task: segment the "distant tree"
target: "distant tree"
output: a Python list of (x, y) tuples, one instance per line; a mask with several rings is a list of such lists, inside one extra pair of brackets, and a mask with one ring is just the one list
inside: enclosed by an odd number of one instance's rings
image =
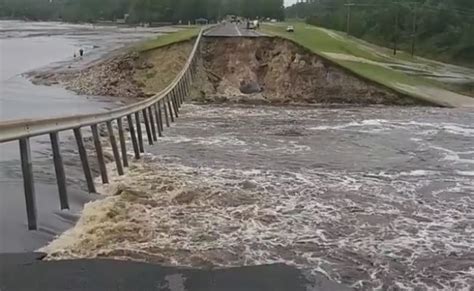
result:
[(283, 0), (0, 0), (0, 15), (10, 17), (47, 20), (48, 19), (62, 19), (73, 22), (80, 21), (114, 20), (128, 13), (132, 22), (177, 21), (193, 21), (198, 18), (204, 18), (215, 20), (229, 14), (241, 15), (251, 18), (259, 17), (284, 18)]
[[(356, 6), (360, 2), (352, 0), (356, 5), (351, 7), (349, 31), (352, 35), (366, 39), (390, 47), (396, 39), (398, 46), (410, 50), (413, 39), (413, 23), (415, 19), (415, 32), (417, 51), (424, 55), (438, 57), (444, 60), (449, 60), (461, 62), (467, 62), (474, 66), (473, 28), (474, 24), (474, 0), (364, 0), (363, 3), (367, 6)], [(299, 3), (285, 9), (286, 17), (293, 18), (305, 18), (309, 23), (337, 30), (346, 31), (349, 8), (345, 5), (350, 1), (344, 0), (318, 0), (311, 3)]]

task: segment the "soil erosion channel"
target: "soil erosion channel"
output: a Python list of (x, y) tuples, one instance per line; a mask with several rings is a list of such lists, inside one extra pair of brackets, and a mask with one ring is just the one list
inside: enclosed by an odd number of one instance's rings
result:
[[(50, 259), (109, 257), (192, 267), (237, 266), (283, 262), (362, 290), (394, 287), (420, 289), (468, 289), (473, 282), (472, 273), (472, 201), (474, 166), (474, 140), (473, 113), (468, 111), (428, 107), (415, 100), (361, 79), (289, 42), (275, 38), (205, 38), (200, 51), (200, 66), (191, 96), (195, 102), (184, 105), (179, 119), (154, 146), (148, 148), (144, 161), (134, 161), (125, 177), (113, 177), (113, 183), (103, 188), (104, 199), (87, 204), (76, 226), (59, 237), (43, 249)], [(140, 92), (145, 96), (163, 87), (163, 54), (186, 56), (192, 42), (183, 42), (132, 57), (128, 54), (125, 73), (118, 57), (88, 69), (91, 74), (107, 70), (90, 89), (115, 88), (106, 92), (121, 95), (121, 91)], [(55, 76), (59, 81), (80, 92), (80, 82), (72, 83), (70, 77)], [(115, 87), (117, 79), (134, 77), (123, 87)], [(185, 61), (170, 62), (175, 75)], [(86, 82), (88, 77), (78, 74), (78, 78)]]

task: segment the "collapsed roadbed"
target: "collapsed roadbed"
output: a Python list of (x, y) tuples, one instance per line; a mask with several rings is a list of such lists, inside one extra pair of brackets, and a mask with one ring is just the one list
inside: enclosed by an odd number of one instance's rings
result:
[[(364, 105), (431, 105), (428, 102), (405, 95), (353, 73), (347, 69), (292, 42), (278, 37), (260, 37), (256, 38), (234, 37), (204, 37), (201, 46), (201, 59), (193, 92), (190, 97), (197, 102), (226, 102), (266, 104), (341, 104)], [(37, 84), (48, 85), (60, 85), (81, 95), (111, 96), (120, 97), (145, 98), (153, 95), (167, 86), (183, 66), (191, 50), (194, 38), (143, 51), (130, 51), (112, 56), (81, 70), (70, 70), (37, 74), (32, 76), (32, 81)]]
[(285, 104), (290, 103), (318, 103), (327, 104), (334, 103), (368, 105), (372, 104), (395, 105), (424, 105), (428, 103), (399, 93), (356, 75), (344, 68), (326, 59), (321, 57), (290, 41), (276, 37), (243, 38), (221, 37), (207, 37), (203, 40), (202, 49), (203, 57), (202, 70), (198, 84), (199, 94), (195, 94), (195, 100), (206, 102), (225, 101), (259, 103)]

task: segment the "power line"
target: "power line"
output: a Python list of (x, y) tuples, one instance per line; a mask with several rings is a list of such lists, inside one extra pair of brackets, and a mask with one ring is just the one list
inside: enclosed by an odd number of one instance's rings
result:
[(442, 7), (430, 5), (426, 3), (414, 2), (389, 2), (384, 4), (364, 3), (348, 3), (344, 4), (344, 6), (353, 7), (388, 7), (392, 5), (397, 6), (415, 5), (419, 5), (420, 8), (424, 9), (428, 9), (442, 11), (446, 10), (451, 11), (468, 16), (474, 16), (474, 10), (467, 8), (446, 7)]

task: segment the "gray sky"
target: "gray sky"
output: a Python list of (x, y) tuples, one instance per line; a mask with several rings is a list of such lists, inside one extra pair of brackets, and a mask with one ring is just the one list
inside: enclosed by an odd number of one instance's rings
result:
[(284, 0), (284, 4), (285, 6), (289, 6), (297, 2), (295, 1), (297, 0)]

